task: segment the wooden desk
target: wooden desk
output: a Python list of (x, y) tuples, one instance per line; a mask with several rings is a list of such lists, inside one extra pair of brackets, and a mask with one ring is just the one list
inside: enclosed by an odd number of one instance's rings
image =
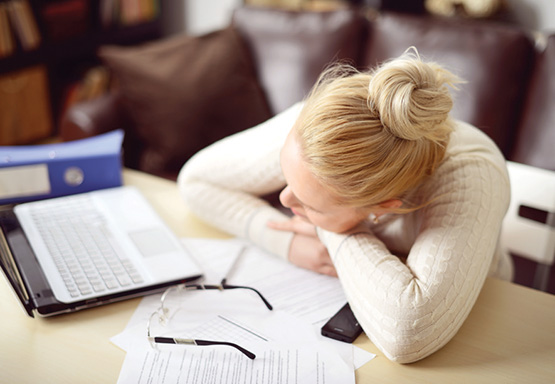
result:
[[(428, 358), (413, 364), (401, 365), (388, 361), (363, 334), (355, 344), (377, 354), (376, 358), (355, 372), (358, 383), (555, 383), (555, 296), (494, 279), (488, 279), (475, 307), (459, 332), (443, 349)], [(139, 298), (57, 317), (31, 319), (23, 311), (4, 278), (0, 284), (0, 313), (2, 317), (0, 329), (0, 383), (116, 383), (126, 353), (110, 343), (109, 338), (121, 332), (138, 304)], [(179, 237), (228, 237), (191, 216), (179, 197), (175, 183), (127, 169), (124, 174), (125, 183), (138, 186)]]

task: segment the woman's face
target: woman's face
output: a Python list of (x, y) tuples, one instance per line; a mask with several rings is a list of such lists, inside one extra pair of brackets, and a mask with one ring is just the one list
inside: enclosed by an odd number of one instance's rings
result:
[(282, 171), (285, 177), (287, 185), (280, 194), (280, 201), (285, 207), (290, 208), (295, 215), (316, 226), (332, 232), (341, 233), (348, 231), (367, 218), (370, 212), (342, 205), (322, 185), (309, 171), (306, 163), (303, 158), (293, 129), (288, 136), (282, 149), (280, 158)]

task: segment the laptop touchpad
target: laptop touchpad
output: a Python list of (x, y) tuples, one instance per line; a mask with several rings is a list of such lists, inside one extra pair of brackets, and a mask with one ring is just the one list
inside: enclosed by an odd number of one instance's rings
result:
[(162, 229), (152, 228), (154, 229), (143, 230), (135, 232), (129, 233), (131, 239), (144, 257), (149, 257), (176, 251), (177, 249), (171, 238)]

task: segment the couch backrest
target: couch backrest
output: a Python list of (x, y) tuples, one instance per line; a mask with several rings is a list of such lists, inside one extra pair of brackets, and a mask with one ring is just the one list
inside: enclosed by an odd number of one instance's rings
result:
[(361, 14), (353, 9), (345, 9), (323, 12), (310, 12), (243, 6), (235, 10), (232, 22), (246, 41), (252, 52), (261, 85), (265, 92), (272, 112), (277, 114), (303, 98), (309, 91), (326, 65), (335, 60), (344, 60), (354, 64), (360, 60), (361, 48), (363, 44), (365, 21)]
[(555, 35), (550, 35), (548, 39), (546, 48), (538, 54), (530, 85), (524, 105), (524, 110), (516, 138), (515, 146), (510, 158), (515, 161), (555, 171)]
[(492, 22), (436, 18), (429, 16), (383, 12), (374, 17), (365, 17), (360, 9), (346, 9), (324, 12), (289, 11), (252, 7), (240, 7), (235, 11), (233, 22), (247, 42), (253, 52), (260, 79), (274, 113), (279, 112), (300, 99), (307, 93), (323, 68), (332, 61), (339, 59), (349, 59), (361, 69), (372, 67), (385, 60), (401, 55), (407, 48), (414, 46), (425, 59), (437, 61), (467, 81), (454, 94), (456, 102), (452, 115), (456, 118), (473, 124), (488, 134), (498, 145), (507, 158), (511, 157), (517, 130), (536, 52), (533, 39), (525, 30), (518, 27)]
[(467, 82), (458, 86), (459, 90), (454, 92), (455, 104), (452, 114), (453, 117), (470, 123), (481, 129), (494, 139), (504, 154), (509, 157), (520, 116), (522, 103), (529, 77), (534, 54), (534, 43), (524, 30), (495, 23), (397, 14), (391, 13), (382, 13), (370, 25), (363, 65), (372, 66), (387, 59), (401, 55), (409, 47), (413, 45), (424, 59), (438, 62)]

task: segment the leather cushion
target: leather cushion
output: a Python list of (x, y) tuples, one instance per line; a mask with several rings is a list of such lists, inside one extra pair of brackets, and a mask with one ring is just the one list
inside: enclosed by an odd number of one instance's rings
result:
[(512, 160), (530, 165), (555, 171), (555, 157), (554, 153), (555, 145), (555, 34), (548, 37), (546, 49), (539, 54), (535, 66), (534, 72), (527, 95), (523, 116), (518, 133)]
[(99, 55), (115, 76), (119, 85), (122, 103), (126, 113), (133, 122), (132, 131), (125, 134), (136, 138), (144, 144), (137, 167), (146, 172), (166, 176), (176, 175), (186, 160), (199, 150), (219, 139), (257, 124), (271, 117), (264, 94), (257, 80), (251, 57), (240, 37), (231, 26), (202, 36), (179, 35), (133, 47), (105, 46), (99, 50)]
[(354, 64), (358, 62), (364, 25), (364, 19), (355, 9), (347, 8), (337, 10), (317, 12), (308, 12), (248, 6), (235, 9), (233, 16), (233, 23), (248, 44), (255, 60), (261, 84), (266, 94), (272, 113), (277, 114), (302, 99), (310, 90), (326, 65), (335, 60), (343, 60)]
[(459, 90), (454, 92), (455, 103), (451, 116), (472, 124), (484, 131), (494, 140), (507, 157), (510, 153), (521, 112), (521, 105), (526, 88), (534, 55), (534, 46), (532, 40), (520, 29), (504, 25), (486, 22), (384, 13), (372, 23), (369, 32), (364, 61), (364, 66), (373, 66), (387, 59), (399, 56), (409, 47), (415, 46), (424, 59), (436, 61), (468, 82), (459, 86)]

